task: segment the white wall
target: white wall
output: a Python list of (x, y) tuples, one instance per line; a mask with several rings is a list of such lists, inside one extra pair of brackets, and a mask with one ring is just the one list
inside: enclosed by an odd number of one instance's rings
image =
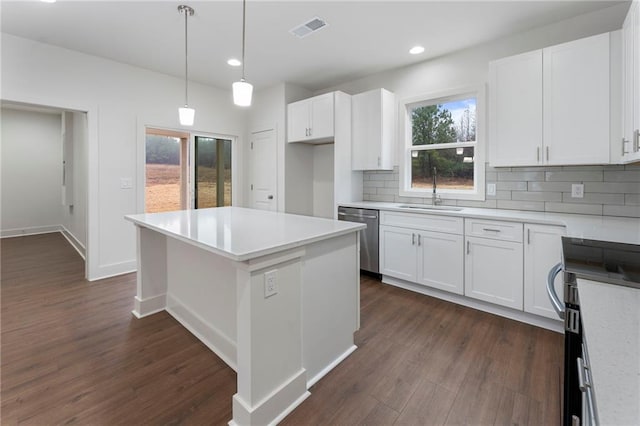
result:
[(329, 218), (333, 218), (334, 214), (333, 210), (334, 204), (334, 144), (322, 144), (324, 145), (309, 146), (308, 149), (313, 151), (313, 170), (306, 171), (313, 176), (313, 216)]
[[(135, 235), (133, 226), (124, 220), (123, 215), (139, 212), (144, 189), (140, 185), (140, 177), (144, 177), (143, 168), (144, 158), (139, 158), (144, 138), (144, 125), (181, 130), (177, 117), (177, 108), (182, 104), (184, 83), (181, 79), (2, 33), (2, 63), (1, 98), (5, 100), (52, 106), (70, 110), (87, 111), (89, 141), (88, 150), (89, 166), (88, 195), (88, 276), (93, 279), (135, 270)], [(210, 133), (240, 136), (239, 145), (245, 145), (245, 111), (233, 105), (231, 92), (195, 83), (190, 83), (190, 105), (196, 109), (195, 125), (190, 130)], [(131, 178), (134, 183), (134, 189), (120, 189), (120, 178)], [(238, 186), (243, 189), (243, 166), (241, 158), (238, 167)]]
[[(254, 95), (249, 112), (249, 118), (248, 129), (249, 133), (272, 129), (275, 131), (277, 151), (274, 155), (276, 161), (274, 165), (277, 170), (277, 186), (276, 190), (277, 208), (278, 211), (285, 211), (285, 155), (286, 133), (286, 117), (285, 84), (279, 84), (275, 86), (257, 91)], [(245, 205), (249, 206), (251, 196), (249, 188), (246, 188)], [(250, 175), (249, 164), (247, 164), (245, 180), (246, 186), (250, 185), (249, 179)], [(251, 158), (247, 150), (244, 154), (247, 159)]]
[(598, 11), (501, 39), (462, 51), (409, 66), (374, 74), (317, 92), (317, 94), (338, 90), (346, 92), (352, 95), (376, 88), (385, 88), (395, 93), (397, 103), (402, 100), (424, 94), (434, 93), (457, 88), (484, 85), (488, 82), (488, 63), (493, 60), (593, 35), (615, 30), (621, 27), (620, 16), (624, 16), (621, 10), (628, 8), (628, 4), (622, 4)]
[(61, 129), (61, 114), (29, 111), (2, 108), (1, 113), (2, 126), (1, 161), (1, 225), (2, 235), (16, 235), (41, 232), (58, 229), (61, 222), (62, 148)]
[(71, 176), (73, 191), (73, 201), (72, 205), (64, 205), (61, 207), (62, 225), (81, 246), (80, 249), (86, 248), (87, 226), (87, 202), (88, 186), (87, 188), (88, 174), (87, 152), (88, 139), (86, 113), (76, 112), (65, 112), (65, 129), (67, 136), (71, 138), (71, 145), (73, 148), (71, 155), (73, 166)]

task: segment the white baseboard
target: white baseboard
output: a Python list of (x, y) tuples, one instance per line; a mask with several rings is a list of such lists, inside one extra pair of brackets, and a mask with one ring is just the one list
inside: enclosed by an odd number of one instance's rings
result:
[(102, 265), (97, 267), (97, 271), (89, 271), (88, 281), (94, 281), (130, 273), (137, 271), (137, 262), (134, 260), (130, 261), (120, 262), (106, 265)]
[(2, 230), (0, 232), (0, 238), (4, 238), (19, 237), (33, 235), (44, 234), (58, 232), (62, 232), (63, 228), (61, 225), (48, 225), (46, 226), (41, 226), (21, 228), (10, 229)]
[(61, 233), (80, 255), (86, 261), (86, 249), (84, 245), (65, 227), (61, 224)]
[(166, 294), (163, 294), (145, 299), (141, 299), (137, 296), (134, 297), (134, 309), (132, 313), (135, 317), (139, 319), (156, 313), (165, 310), (167, 304), (166, 301)]
[(338, 365), (357, 349), (357, 345), (353, 345), (346, 351), (338, 357), (328, 365), (312, 378), (307, 381), (307, 388), (310, 388), (321, 379)]
[(167, 312), (171, 315), (182, 325), (201, 341), (230, 367), (237, 372), (237, 347), (236, 343), (214, 326), (196, 314), (183, 303), (170, 294), (167, 294)]
[(382, 275), (382, 282), (387, 284), (433, 297), (493, 314), (557, 332), (564, 333), (564, 325), (562, 321), (557, 320), (553, 320), (524, 312), (508, 308), (459, 295), (420, 285), (403, 280), (384, 275)]
[(238, 393), (234, 394), (232, 403), (233, 419), (229, 424), (246, 425), (275, 425), (281, 421), (308, 397), (311, 395), (306, 389), (306, 370), (303, 368), (259, 402), (251, 406), (244, 402)]

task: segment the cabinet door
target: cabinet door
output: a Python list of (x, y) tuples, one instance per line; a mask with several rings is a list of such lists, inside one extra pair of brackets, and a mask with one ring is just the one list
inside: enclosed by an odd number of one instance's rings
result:
[(309, 139), (308, 133), (309, 135), (310, 103), (307, 99), (302, 101), (292, 103), (287, 106), (287, 130), (288, 142), (294, 142)]
[(416, 281), (417, 261), (416, 248), (417, 250), (417, 233), (409, 229), (380, 225), (380, 271), (382, 274), (414, 282)]
[(535, 51), (491, 62), (489, 66), (489, 90), (490, 108), (489, 119), (490, 143), (489, 148), (491, 165), (495, 167), (500, 166), (513, 166), (542, 165), (542, 102), (543, 87), (542, 74), (542, 50)]
[(394, 94), (381, 88), (352, 96), (352, 170), (392, 170), (392, 144), (395, 131)]
[(464, 273), (463, 236), (436, 232), (420, 231), (418, 241), (418, 278), (417, 282), (424, 285), (459, 294), (464, 294)]
[(311, 111), (310, 134), (311, 139), (325, 139), (333, 137), (334, 133), (334, 98), (333, 93), (328, 93), (310, 99), (311, 103)]
[[(561, 237), (566, 234), (564, 227), (526, 224), (525, 229), (524, 262), (524, 311), (553, 319), (559, 320), (558, 316), (554, 310), (548, 297), (546, 289), (548, 271), (555, 265), (562, 260), (561, 245)], [(560, 273), (556, 278), (555, 285), (557, 295), (563, 294), (563, 277)]]
[(466, 237), (465, 276), (465, 296), (521, 310), (523, 309), (523, 248), (521, 243), (474, 237)]
[(543, 49), (544, 88), (543, 93), (544, 147), (544, 162), (549, 165), (588, 164), (603, 164), (609, 162), (610, 146), (610, 92), (609, 33), (606, 33)]

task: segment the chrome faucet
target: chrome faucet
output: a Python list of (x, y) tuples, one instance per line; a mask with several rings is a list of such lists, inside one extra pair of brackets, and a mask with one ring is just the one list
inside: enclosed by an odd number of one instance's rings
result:
[(438, 205), (442, 203), (442, 201), (440, 197), (436, 194), (437, 182), (437, 170), (435, 166), (433, 168), (433, 180), (432, 201), (432, 205)]

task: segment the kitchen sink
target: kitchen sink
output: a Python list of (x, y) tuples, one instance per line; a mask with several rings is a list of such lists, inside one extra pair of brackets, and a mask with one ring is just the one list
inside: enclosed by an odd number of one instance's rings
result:
[(402, 208), (404, 208), (420, 210), (429, 210), (452, 211), (460, 211), (464, 209), (462, 207), (446, 206), (440, 206), (436, 205), (432, 206), (424, 205), (400, 205), (397, 207)]

